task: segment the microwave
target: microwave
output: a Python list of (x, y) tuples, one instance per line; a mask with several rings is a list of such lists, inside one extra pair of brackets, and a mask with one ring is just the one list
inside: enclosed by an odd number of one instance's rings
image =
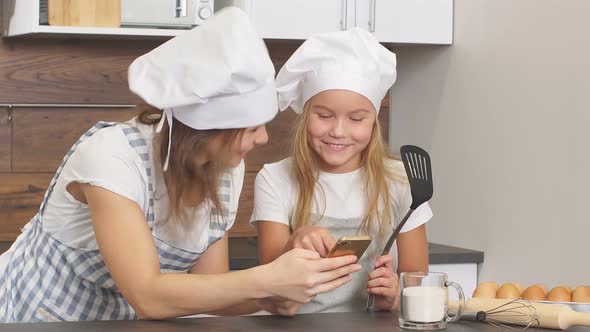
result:
[(191, 28), (201, 24), (213, 15), (214, 11), (214, 0), (121, 0), (121, 26), (134, 27), (179, 28)]

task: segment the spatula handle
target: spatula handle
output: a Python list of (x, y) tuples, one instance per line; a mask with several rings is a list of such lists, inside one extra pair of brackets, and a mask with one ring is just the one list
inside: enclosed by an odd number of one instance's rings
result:
[(394, 231), (391, 235), (386, 244), (382, 252), (382, 255), (387, 255), (389, 252), (397, 236), (400, 232), (402, 227), (403, 227), (411, 215), (414, 211), (415, 210), (410, 208), (406, 214), (400, 222), (396, 227)]
[[(394, 231), (391, 235), (386, 244), (382, 252), (382, 255), (387, 255), (389, 252), (395, 240), (401, 229), (410, 217), (414, 210), (410, 208), (409, 210), (400, 222), (396, 227)], [(370, 311), (375, 311), (375, 294), (369, 294), (365, 310)]]

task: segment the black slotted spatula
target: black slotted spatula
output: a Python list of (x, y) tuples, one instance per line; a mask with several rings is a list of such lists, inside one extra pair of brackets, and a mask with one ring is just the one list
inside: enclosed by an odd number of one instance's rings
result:
[[(401, 155), (409, 183), (412, 198), (412, 202), (409, 210), (394, 230), (387, 242), (382, 252), (382, 255), (387, 255), (401, 229), (414, 211), (422, 204), (429, 201), (433, 194), (433, 186), (431, 164), (430, 156), (426, 151), (416, 146), (410, 145), (403, 145), (400, 150)], [(365, 308), (369, 311), (373, 311), (375, 304), (374, 294), (370, 294)]]

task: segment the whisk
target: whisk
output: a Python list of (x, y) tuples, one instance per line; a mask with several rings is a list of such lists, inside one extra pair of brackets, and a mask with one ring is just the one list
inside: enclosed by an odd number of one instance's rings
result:
[[(513, 300), (497, 306), (488, 310), (482, 310), (475, 312), (467, 312), (462, 315), (463, 318), (486, 322), (504, 331), (520, 331), (528, 329), (530, 327), (539, 327), (540, 323), (536, 308), (530, 303), (527, 301)], [(507, 324), (521, 325), (521, 327), (515, 327)]]
[[(545, 328), (559, 329), (563, 330), (575, 325), (590, 326), (590, 313), (586, 312), (577, 312), (567, 305), (562, 304), (540, 303), (517, 299), (512, 300), (481, 298), (473, 298), (465, 303), (464, 317), (486, 322), (499, 327), (507, 331), (522, 330), (533, 326)], [(458, 301), (449, 301), (449, 310), (456, 310), (458, 307)], [(517, 328), (509, 325), (519, 325), (524, 327)]]

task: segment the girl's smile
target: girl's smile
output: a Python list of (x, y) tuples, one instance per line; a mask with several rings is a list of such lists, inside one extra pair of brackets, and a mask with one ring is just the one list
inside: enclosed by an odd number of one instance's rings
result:
[(319, 157), (320, 167), (322, 171), (334, 173), (344, 173), (352, 171), (358, 168), (361, 162), (361, 153), (367, 146), (371, 138), (374, 123), (376, 119), (376, 113), (372, 104), (367, 98), (355, 92), (344, 90), (328, 90), (315, 95), (310, 101), (307, 129), (308, 143), (312, 149)]

